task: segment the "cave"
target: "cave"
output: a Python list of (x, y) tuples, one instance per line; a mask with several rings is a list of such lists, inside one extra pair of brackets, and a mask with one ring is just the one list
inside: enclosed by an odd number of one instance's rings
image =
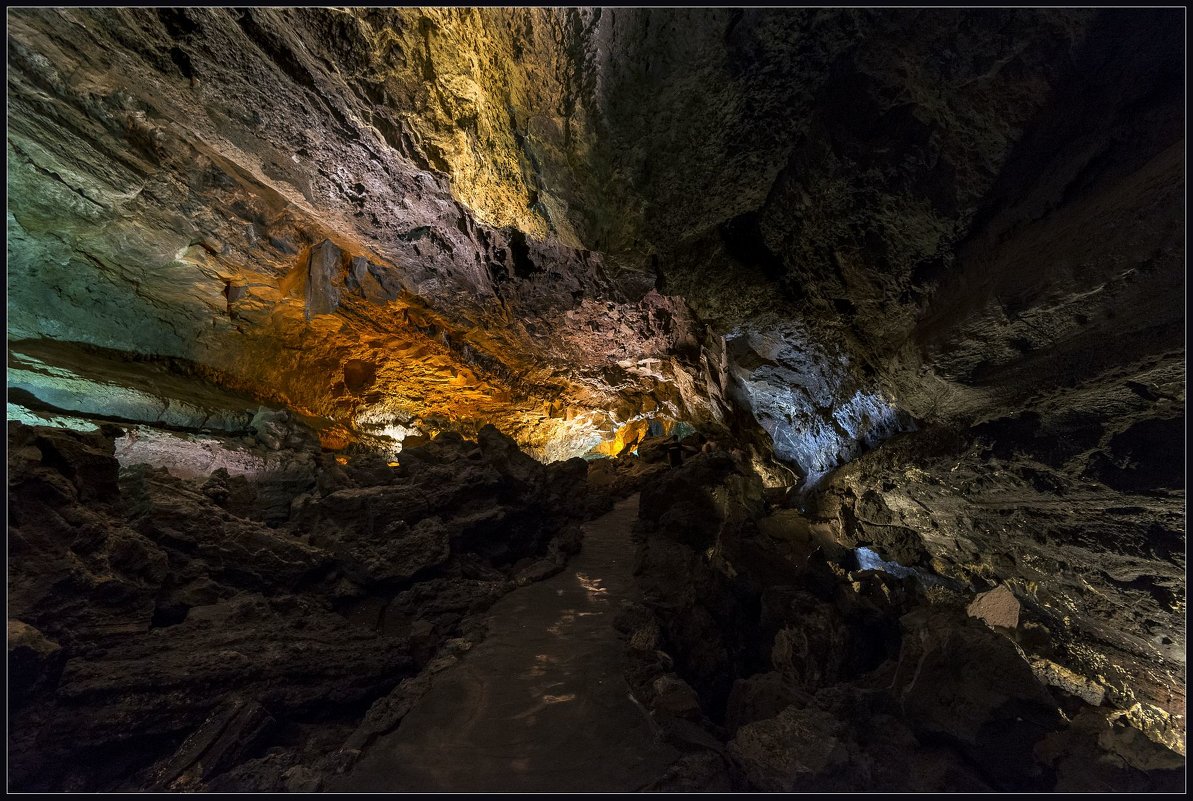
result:
[(8, 9), (8, 788), (28, 792), (1143, 792), (1183, 790), (1185, 763), (1184, 11), (1180, 9), (638, 8), (172, 8)]

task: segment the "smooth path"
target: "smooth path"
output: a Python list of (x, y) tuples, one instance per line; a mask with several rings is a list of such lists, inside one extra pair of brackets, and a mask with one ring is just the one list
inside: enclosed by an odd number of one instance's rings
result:
[(392, 733), (379, 739), (344, 777), (329, 783), (334, 791), (523, 791), (635, 791), (659, 777), (680, 754), (657, 739), (645, 711), (632, 698), (622, 673), (623, 645), (611, 623), (621, 600), (637, 597), (632, 575), (633, 549), (630, 533), (638, 511), (638, 496), (632, 496), (604, 516), (586, 524), (582, 549), (562, 573), (509, 594), (488, 610), (489, 635), (453, 666), (434, 676), (432, 688)]

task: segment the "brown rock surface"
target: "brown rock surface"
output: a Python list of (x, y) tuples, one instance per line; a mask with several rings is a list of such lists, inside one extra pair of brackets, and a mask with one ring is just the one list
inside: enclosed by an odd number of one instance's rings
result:
[[(211, 786), (310, 790), (369, 704), (436, 660), (441, 645), (509, 589), (553, 574), (578, 547), (575, 523), (640, 490), (639, 582), (653, 606), (627, 630), (636, 690), (671, 672), (693, 687), (706, 720), (677, 719), (668, 736), (692, 748), (656, 786), (827, 789), (1167, 788), (1167, 752), (1183, 753), (1185, 728), (1184, 21), (1178, 9), (20, 8), (8, 13), (8, 418), (9, 442), (10, 655), (23, 704), (10, 722), (14, 782), (29, 790), (140, 787), (217, 709), (186, 677), (262, 705), (296, 746), (279, 754), (246, 748)], [(1042, 689), (1066, 718), (1025, 734), (998, 700), (1042, 709)], [(958, 703), (920, 698), (905, 663), (924, 659)], [(818, 734), (838, 745), (806, 761), (782, 743)], [(332, 722), (311, 717), (329, 683), (349, 709)], [(912, 750), (926, 780), (913, 788), (895, 767)], [(132, 665), (176, 694), (160, 702)], [(1009, 687), (978, 664), (986, 657), (1010, 671)], [(903, 709), (887, 697), (896, 678), (914, 704)], [(1077, 777), (1083, 759), (1098, 763), (1087, 785)], [(732, 760), (716, 749), (744, 731)], [(912, 625), (928, 609), (940, 632)], [(863, 725), (896, 720), (871, 740)], [(590, 467), (570, 456), (616, 456)]]
[[(9, 425), (10, 571), (9, 673), (12, 695), (10, 757), (14, 787), (86, 790), (125, 788), (205, 789), (210, 781), (274, 745), (294, 758), (321, 756), (338, 745), (303, 744), (303, 727), (319, 723), (325, 731), (357, 720), (366, 707), (429, 661), (481, 611), (514, 587), (514, 560), (575, 551), (568, 513), (554, 499), (560, 474), (520, 453), (509, 439), (489, 428), (479, 444), (446, 435), (426, 446), (426, 460), (387, 472), (387, 484), (342, 489), (313, 495), (301, 516), (268, 524), (233, 514), (211, 499), (211, 482), (181, 480), (143, 465), (117, 473), (112, 435)], [(471, 494), (490, 514), (479, 518), (459, 497)], [(567, 489), (575, 497), (584, 498), (583, 476)], [(255, 775), (243, 777), (243, 787), (259, 786)], [(352, 505), (357, 494), (371, 498), (365, 506)], [(334, 527), (320, 522), (333, 509)], [(374, 514), (389, 522), (374, 526)]]

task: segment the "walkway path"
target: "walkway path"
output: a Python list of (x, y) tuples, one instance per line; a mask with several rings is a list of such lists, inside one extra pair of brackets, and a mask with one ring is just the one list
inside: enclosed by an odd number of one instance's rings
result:
[(633, 495), (604, 516), (585, 525), (583, 547), (561, 574), (511, 593), (489, 609), (489, 635), (454, 666), (435, 676), (433, 687), (393, 732), (377, 741), (348, 774), (329, 784), (336, 791), (633, 791), (659, 777), (679, 753), (655, 738), (647, 715), (632, 698), (622, 673), (623, 644), (611, 624), (622, 600), (637, 592), (630, 572), (634, 554), (629, 532), (637, 515), (638, 497)]

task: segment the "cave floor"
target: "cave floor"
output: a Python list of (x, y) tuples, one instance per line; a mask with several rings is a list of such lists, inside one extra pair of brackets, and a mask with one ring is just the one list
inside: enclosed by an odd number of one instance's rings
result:
[(611, 623), (623, 599), (634, 597), (632, 527), (638, 512), (638, 495), (620, 502), (613, 511), (585, 525), (583, 547), (562, 573), (509, 594), (489, 610), (487, 637), (455, 665), (434, 676), (433, 686), (394, 732), (376, 741), (350, 772), (328, 784), (332, 791), (635, 791), (657, 778), (680, 754), (657, 738), (647, 714), (632, 697), (622, 672), (623, 645)]

